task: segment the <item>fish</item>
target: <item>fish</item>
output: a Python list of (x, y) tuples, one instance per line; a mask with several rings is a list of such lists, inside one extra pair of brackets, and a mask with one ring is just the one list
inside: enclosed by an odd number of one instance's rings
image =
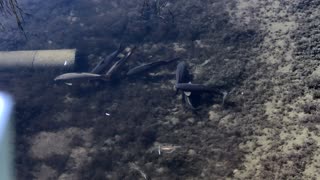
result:
[[(186, 80), (187, 71), (185, 62), (181, 61), (183, 62), (181, 62), (177, 65), (176, 74), (176, 81), (175, 85), (181, 83), (185, 83), (187, 79)], [(174, 86), (175, 91), (176, 89), (176, 93), (177, 95), (179, 91), (180, 90), (175, 87), (177, 86)]]
[[(191, 92), (189, 91), (183, 91), (183, 93), (186, 97), (190, 97), (191, 96)], [(192, 84), (190, 81), (189, 84)], [(178, 89), (177, 90), (178, 92)]]
[(116, 58), (124, 49), (124, 47), (120, 44), (117, 50), (112, 53), (109, 55), (104, 59), (99, 62), (90, 72), (91, 73), (96, 74), (100, 74), (108, 68), (108, 66), (110, 66)]
[(86, 80), (101, 79), (105, 79), (106, 77), (102, 75), (90, 73), (81, 72), (83, 73), (68, 73), (62, 74), (58, 76), (53, 80), (55, 81), (59, 81), (66, 82), (67, 85), (71, 85), (73, 84), (69, 82), (72, 81), (79, 81), (81, 82)]
[(175, 85), (175, 87), (176, 89), (188, 92), (218, 92), (220, 93), (218, 89), (217, 88), (217, 87), (202, 85), (204, 84), (200, 84), (184, 83), (179, 83)]
[(175, 58), (167, 60), (162, 60), (149, 63), (143, 64), (139, 66), (135, 67), (131, 69), (127, 72), (127, 76), (137, 75), (138, 74), (153, 70), (154, 69), (160, 66), (162, 66), (170, 63), (175, 61), (179, 59), (180, 58)]
[(187, 70), (186, 69), (186, 63), (182, 61), (183, 62), (181, 62), (177, 65), (176, 74), (176, 84), (183, 83), (185, 83), (186, 79)]
[(128, 52), (127, 53), (123, 58), (118, 61), (109, 69), (105, 75), (107, 76), (105, 77), (110, 77), (125, 63), (130, 57), (134, 51), (135, 49), (135, 47), (131, 48), (132, 49), (128, 48)]

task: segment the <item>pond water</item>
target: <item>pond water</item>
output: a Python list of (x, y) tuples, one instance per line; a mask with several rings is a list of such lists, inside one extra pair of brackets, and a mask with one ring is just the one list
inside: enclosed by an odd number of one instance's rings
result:
[[(266, 3), (254, 1), (192, 0), (188, 1), (178, 0), (107, 0), (59, 0), (51, 1), (29, 0), (18, 0), (24, 19), (22, 24), (23, 30), (18, 27), (13, 16), (0, 17), (3, 28), (0, 32), (0, 50), (18, 56), (16, 51), (41, 52), (37, 50), (49, 50), (46, 55), (39, 57), (43, 62), (51, 64), (58, 59), (58, 55), (53, 55), (51, 50), (76, 49), (71, 58), (62, 59), (59, 68), (49, 65), (39, 68), (36, 64), (36, 58), (32, 56), (32, 67), (18, 67), (14, 65), (6, 68), (0, 67), (0, 90), (10, 93), (16, 102), (13, 114), (15, 133), (15, 166), (17, 179), (174, 179), (257, 179), (265, 177), (270, 173), (278, 172), (278, 177), (287, 177), (289, 170), (280, 171), (268, 170), (268, 165), (276, 153), (268, 154), (266, 149), (281, 146), (276, 144), (267, 144), (275, 142), (274, 134), (280, 133), (283, 126), (269, 118), (278, 117), (275, 112), (282, 113), (280, 120), (293, 117), (277, 110), (277, 92), (282, 94), (282, 89), (293, 84), (272, 79), (272, 77), (290, 77), (287, 73), (291, 73), (290, 67), (295, 66), (293, 52), (297, 52), (290, 42), (297, 41), (287, 34), (298, 27), (290, 10), (296, 8), (296, 4)], [(289, 94), (278, 97), (285, 102), (292, 96), (296, 97), (300, 95), (297, 89), (296, 96)], [(270, 123), (279, 128), (273, 132)], [(24, 55), (22, 61), (27, 62), (28, 56)], [(277, 31), (271, 28), (277, 23)], [(68, 64), (72, 68), (63, 68)], [(265, 160), (259, 154), (265, 154)]]

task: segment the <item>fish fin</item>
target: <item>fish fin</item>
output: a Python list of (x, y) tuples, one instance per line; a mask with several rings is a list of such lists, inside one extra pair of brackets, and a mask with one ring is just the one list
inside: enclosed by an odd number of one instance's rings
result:
[(193, 110), (196, 110), (198, 108), (195, 108), (191, 102), (189, 97), (187, 96), (185, 96), (185, 102), (187, 103), (188, 107), (189, 107)]
[(191, 97), (191, 92), (187, 91), (184, 91), (184, 94), (189, 97), (190, 95)]
[[(187, 91), (184, 91), (184, 94), (189, 97), (190, 95), (191, 97), (191, 92)], [(192, 84), (190, 80), (188, 83), (188, 84)]]
[(68, 82), (64, 83), (69, 86), (72, 86), (72, 83), (66, 83)]
[(110, 75), (105, 74), (101, 75), (101, 76), (100, 80), (105, 81), (110, 81)]
[(222, 104), (224, 107), (225, 103), (226, 99), (227, 99), (228, 93), (227, 91), (223, 91), (222, 94), (223, 95), (222, 100)]

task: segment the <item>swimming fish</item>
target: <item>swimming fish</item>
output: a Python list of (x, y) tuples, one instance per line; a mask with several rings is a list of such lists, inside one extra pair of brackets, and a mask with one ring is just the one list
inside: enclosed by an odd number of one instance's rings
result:
[[(185, 83), (186, 83), (187, 79), (187, 71), (185, 62), (181, 62), (177, 65), (176, 74), (176, 83), (174, 84)], [(175, 88), (177, 87), (175, 85), (174, 87), (176, 91), (176, 94), (178, 94), (179, 89)]]
[(124, 47), (120, 44), (119, 48), (115, 51), (109, 55), (104, 59), (99, 62), (90, 72), (96, 74), (101, 74), (103, 71), (107, 69), (107, 67), (111, 65), (112, 63), (120, 53), (121, 52), (123, 51)]
[(111, 67), (107, 72), (106, 75), (106, 77), (110, 77), (124, 64), (127, 60), (128, 59), (129, 59), (135, 49), (135, 47), (131, 48), (132, 49), (128, 48), (127, 53), (124, 57), (115, 63)]
[(186, 63), (182, 61), (183, 62), (181, 62), (177, 65), (176, 74), (176, 84), (181, 83), (186, 83), (186, 73), (187, 75), (186, 68)]
[(99, 79), (103, 79), (106, 78), (105, 76), (97, 74), (90, 73), (86, 73), (82, 72), (84, 73), (66, 73), (58, 76), (53, 80), (55, 81), (59, 81), (66, 82), (68, 86), (69, 85), (72, 85), (71, 81), (79, 81), (81, 82), (87, 80)]
[(148, 71), (152, 70), (160, 66), (168, 64), (175, 61), (179, 59), (180, 58), (174, 58), (172, 59), (166, 60), (162, 60), (149, 63), (140, 65), (140, 66), (135, 67), (131, 69), (127, 72), (127, 75), (130, 76), (142, 73)]

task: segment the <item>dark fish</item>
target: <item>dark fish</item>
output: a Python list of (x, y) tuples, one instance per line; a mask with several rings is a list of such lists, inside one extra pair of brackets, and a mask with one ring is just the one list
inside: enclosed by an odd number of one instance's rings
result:
[(185, 62), (181, 62), (177, 65), (176, 74), (176, 84), (182, 83), (186, 83), (186, 66)]
[(130, 49), (124, 57), (118, 61), (107, 71), (106, 75), (107, 77), (111, 77), (123, 64), (128, 60), (126, 59), (129, 59), (135, 49), (135, 47), (131, 49)]
[(128, 71), (127, 74), (129, 76), (138, 74), (148, 71), (152, 70), (160, 66), (168, 64), (175, 61), (179, 59), (180, 58), (173, 58), (173, 59), (157, 61), (145, 64), (143, 64), (139, 66), (133, 68)]
[(217, 88), (217, 87), (208, 86), (200, 84), (183, 83), (179, 83), (175, 85), (176, 89), (189, 92), (218, 92), (220, 93), (218, 89)]
[[(181, 62), (177, 65), (176, 74), (176, 84), (182, 83), (186, 83), (187, 81), (187, 71), (185, 62)], [(175, 85), (174, 88), (176, 91), (176, 95), (178, 94), (179, 90), (180, 89), (175, 88), (177, 87)]]
[(119, 54), (119, 53), (123, 51), (124, 47), (120, 44), (119, 48), (115, 51), (109, 55), (104, 59), (97, 64), (91, 71), (91, 73), (97, 74), (101, 74), (103, 71), (107, 69), (107, 67), (111, 65), (112, 63), (116, 58)]

